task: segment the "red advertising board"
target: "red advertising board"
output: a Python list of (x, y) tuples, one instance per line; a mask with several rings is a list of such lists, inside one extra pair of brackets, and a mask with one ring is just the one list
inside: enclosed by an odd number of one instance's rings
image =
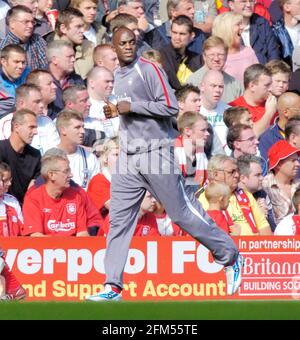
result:
[[(132, 242), (125, 270), (123, 300), (154, 300), (158, 301), (175, 300), (241, 299), (298, 299), (300, 295), (300, 237), (243, 237), (234, 239), (245, 258), (243, 283), (238, 293), (233, 297), (226, 296), (226, 280), (222, 266), (214, 262), (212, 256), (205, 247), (188, 237), (176, 238), (153, 238), (135, 237)], [(83, 300), (86, 295), (90, 295), (101, 289), (105, 278), (104, 271), (105, 239), (97, 237), (85, 238), (0, 238), (0, 245), (6, 252), (6, 260), (28, 293), (28, 301), (40, 300), (73, 301)]]

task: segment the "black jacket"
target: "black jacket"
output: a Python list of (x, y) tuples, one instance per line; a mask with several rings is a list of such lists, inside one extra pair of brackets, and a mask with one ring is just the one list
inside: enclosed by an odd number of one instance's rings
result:
[(291, 91), (297, 93), (299, 96), (300, 94), (300, 69), (297, 69), (296, 71), (292, 73), (289, 84), (289, 91)]
[(158, 49), (161, 54), (163, 63), (163, 67), (168, 76), (169, 83), (170, 83), (173, 89), (179, 89), (181, 86), (179, 81), (177, 77), (177, 73), (180, 63), (186, 58), (185, 63), (189, 69), (193, 72), (197, 70), (202, 66), (201, 57), (200, 55), (190, 51), (186, 49), (185, 56), (183, 56), (170, 44)]
[(59, 10), (60, 11), (64, 10), (69, 6), (70, 2), (70, 0), (55, 0), (54, 3), (53, 9), (54, 8), (55, 8)]
[[(170, 29), (171, 23), (168, 21), (150, 31), (145, 34), (145, 41), (154, 49), (159, 50), (163, 46), (168, 44), (171, 42), (170, 35)], [(191, 43), (188, 45), (187, 49), (192, 52), (199, 54), (202, 54), (202, 47), (204, 42), (208, 36), (208, 35), (198, 28), (194, 28), (193, 31), (195, 34), (195, 36)]]
[(254, 13), (250, 19), (250, 44), (254, 51), (258, 59), (261, 64), (266, 64), (268, 61), (273, 60), (281, 59), (281, 53), (279, 47), (278, 41), (269, 24), (267, 20), (261, 16)]

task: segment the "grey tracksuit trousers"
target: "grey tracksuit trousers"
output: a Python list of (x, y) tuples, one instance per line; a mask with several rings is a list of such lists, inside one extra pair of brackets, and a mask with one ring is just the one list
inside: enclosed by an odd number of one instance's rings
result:
[(123, 273), (127, 258), (130, 243), (134, 233), (141, 203), (147, 190), (164, 205), (167, 213), (172, 220), (211, 251), (216, 261), (225, 266), (230, 264), (237, 258), (238, 250), (231, 238), (216, 225), (206, 213), (192, 192), (185, 185), (183, 177), (178, 173), (174, 160), (172, 147), (166, 147), (145, 153), (130, 155), (121, 152), (118, 162), (117, 173), (112, 176), (110, 210), (110, 231), (107, 237), (107, 247), (105, 259), (106, 282), (123, 288)]

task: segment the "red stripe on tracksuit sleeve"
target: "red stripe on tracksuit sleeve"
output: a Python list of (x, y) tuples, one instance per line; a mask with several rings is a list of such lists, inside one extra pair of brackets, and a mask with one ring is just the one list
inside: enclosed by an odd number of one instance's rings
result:
[(141, 61), (147, 63), (151, 64), (154, 68), (160, 80), (163, 90), (166, 99), (167, 105), (169, 108), (170, 106), (170, 101), (167, 89), (163, 80), (161, 73), (158, 68), (155, 64), (143, 58), (140, 58)]

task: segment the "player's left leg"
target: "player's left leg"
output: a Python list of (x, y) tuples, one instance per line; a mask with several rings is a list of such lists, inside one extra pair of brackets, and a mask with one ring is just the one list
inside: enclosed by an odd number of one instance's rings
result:
[(148, 190), (162, 203), (165, 208), (168, 215), (174, 222), (209, 249), (217, 262), (225, 266), (230, 265), (236, 260), (239, 252), (235, 244), (231, 238), (217, 226), (204, 210), (198, 200), (189, 192), (186, 189), (183, 177), (179, 174), (174, 161), (173, 149), (167, 147), (149, 152), (149, 162), (143, 162), (141, 172), (148, 186)]

